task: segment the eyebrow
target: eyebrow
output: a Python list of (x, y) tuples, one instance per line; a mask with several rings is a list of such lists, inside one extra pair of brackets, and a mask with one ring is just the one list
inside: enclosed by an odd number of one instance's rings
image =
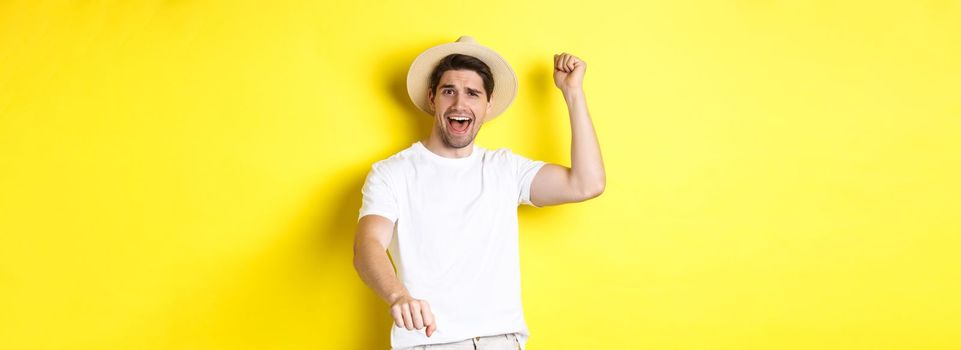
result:
[[(480, 94), (483, 93), (479, 90), (478, 90), (468, 87), (469, 88), (465, 88), (470, 92), (472, 92)], [(442, 89), (445, 88), (456, 88), (454, 85), (450, 84), (446, 84), (439, 87)]]

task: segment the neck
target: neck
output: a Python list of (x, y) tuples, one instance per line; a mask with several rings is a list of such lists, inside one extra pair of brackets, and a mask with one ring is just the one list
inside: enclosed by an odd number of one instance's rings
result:
[(464, 158), (470, 156), (473, 150), (473, 142), (462, 148), (454, 148), (447, 145), (435, 131), (425, 140), (421, 140), (422, 144), (430, 151), (440, 156), (448, 158)]

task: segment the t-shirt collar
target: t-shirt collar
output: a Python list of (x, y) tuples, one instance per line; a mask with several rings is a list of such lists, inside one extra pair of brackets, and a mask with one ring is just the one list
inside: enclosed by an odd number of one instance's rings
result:
[(480, 152), (479, 147), (474, 143), (471, 145), (472, 149), (471, 154), (466, 157), (458, 158), (450, 158), (439, 155), (429, 150), (421, 141), (418, 141), (413, 144), (414, 148), (429, 158), (436, 160), (440, 162), (451, 163), (463, 163), (468, 162), (477, 157)]

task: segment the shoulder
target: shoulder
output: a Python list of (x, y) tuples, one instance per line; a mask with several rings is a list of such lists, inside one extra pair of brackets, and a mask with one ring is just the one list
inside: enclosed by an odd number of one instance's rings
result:
[(494, 148), (496, 149), (485, 150), (487, 157), (492, 160), (499, 161), (509, 161), (518, 156), (509, 148)]
[(531, 161), (531, 159), (527, 157), (520, 154), (516, 153), (510, 148), (498, 148), (487, 151), (487, 157), (490, 161), (504, 163), (514, 165), (522, 164)]
[(371, 167), (371, 172), (386, 175), (393, 173), (403, 173), (405, 169), (409, 168), (411, 164), (415, 162), (417, 155), (413, 148), (414, 147), (409, 147), (392, 155), (385, 159), (374, 162)]

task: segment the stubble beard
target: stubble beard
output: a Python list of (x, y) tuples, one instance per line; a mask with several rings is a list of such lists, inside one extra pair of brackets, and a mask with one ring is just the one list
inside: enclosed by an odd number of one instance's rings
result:
[[(446, 122), (437, 127), (440, 128), (442, 142), (448, 147), (452, 148), (459, 149), (466, 147), (472, 143), (476, 136), (476, 131), (468, 131), (468, 134), (463, 136), (455, 136), (449, 133)], [(473, 122), (470, 128), (474, 128)]]

